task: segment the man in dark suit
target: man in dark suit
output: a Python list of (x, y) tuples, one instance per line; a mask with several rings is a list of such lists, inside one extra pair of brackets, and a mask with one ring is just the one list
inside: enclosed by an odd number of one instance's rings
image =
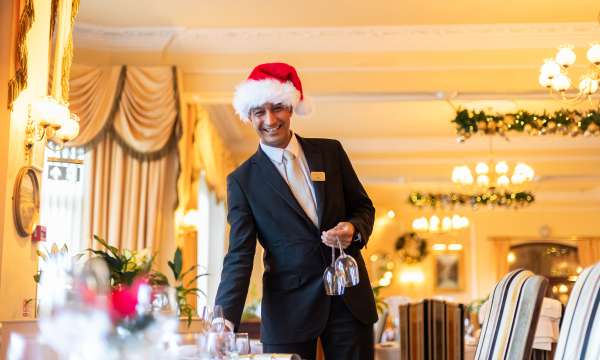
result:
[[(242, 120), (250, 122), (260, 138), (260, 144), (256, 153), (228, 176), (228, 221), (231, 227), (228, 253), (224, 259), (222, 275), (215, 303), (222, 306), (226, 320), (236, 328), (239, 324), (248, 290), (257, 240), (265, 250), (264, 260), (261, 336), (265, 352), (296, 353), (305, 359), (315, 359), (317, 337), (321, 339), (327, 359), (373, 359), (373, 324), (377, 318), (376, 308), (365, 264), (360, 252), (371, 234), (374, 220), (374, 208), (340, 143), (335, 140), (302, 138), (290, 130), (292, 113), (306, 114), (309, 110), (305, 101), (300, 81), (294, 68), (282, 62), (258, 65), (248, 79), (237, 87), (233, 105)], [(346, 288), (343, 296), (326, 296), (323, 283), (323, 274), (331, 259), (331, 246), (337, 246), (338, 239), (348, 254), (354, 257), (358, 265), (360, 277), (359, 285)]]

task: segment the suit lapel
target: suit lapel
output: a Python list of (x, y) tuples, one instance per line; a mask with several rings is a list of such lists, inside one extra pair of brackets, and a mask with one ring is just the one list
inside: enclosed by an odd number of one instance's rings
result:
[[(325, 172), (323, 157), (322, 153), (319, 150), (316, 145), (297, 135), (296, 135), (302, 148), (310, 170), (310, 172)], [(323, 224), (323, 220), (325, 204), (325, 181), (312, 181), (312, 184), (315, 191), (317, 206), (317, 212), (319, 224)]]
[(274, 189), (277, 194), (283, 198), (290, 207), (291, 207), (313, 227), (315, 226), (308, 217), (292, 193), (288, 185), (274, 165), (268, 157), (261, 149), (260, 145), (258, 150), (254, 156), (254, 160), (263, 174), (262, 178)]

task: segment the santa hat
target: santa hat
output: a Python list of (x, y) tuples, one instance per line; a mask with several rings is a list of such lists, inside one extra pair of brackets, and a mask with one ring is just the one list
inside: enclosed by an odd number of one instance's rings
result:
[(255, 67), (247, 79), (238, 85), (236, 88), (233, 100), (233, 105), (236, 112), (244, 122), (249, 122), (249, 113), (252, 108), (263, 105), (267, 103), (288, 105), (293, 107), (295, 113), (299, 115), (308, 115), (311, 111), (311, 106), (307, 103), (303, 93), (301, 82), (294, 67), (284, 63), (265, 63)]

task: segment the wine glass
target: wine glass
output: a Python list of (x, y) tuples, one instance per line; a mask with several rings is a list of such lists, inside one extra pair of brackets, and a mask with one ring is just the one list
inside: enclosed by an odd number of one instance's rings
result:
[(341, 243), (338, 236), (337, 240), (340, 251), (340, 256), (336, 260), (334, 266), (335, 270), (338, 275), (343, 281), (345, 287), (351, 287), (356, 285), (360, 282), (358, 265), (353, 257), (345, 253), (341, 245)]
[(337, 274), (335, 267), (335, 248), (331, 246), (332, 252), (332, 260), (331, 265), (327, 267), (323, 275), (324, 284), (325, 290), (327, 295), (333, 296), (338, 295), (343, 295), (345, 286), (344, 283), (344, 279)]

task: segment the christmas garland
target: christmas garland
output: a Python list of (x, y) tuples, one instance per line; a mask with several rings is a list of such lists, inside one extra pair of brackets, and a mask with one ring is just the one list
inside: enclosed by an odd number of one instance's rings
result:
[(555, 134), (577, 136), (581, 135), (590, 136), (600, 136), (600, 110), (590, 110), (585, 113), (573, 110), (560, 110), (553, 113), (536, 114), (521, 110), (516, 113), (498, 114), (488, 114), (483, 111), (476, 112), (460, 108), (452, 122), (456, 124), (458, 140), (463, 142), (477, 132), (489, 135), (500, 135), (506, 138), (506, 133), (511, 132), (526, 133), (532, 135), (538, 135)]
[(502, 207), (511, 208), (518, 208), (526, 206), (536, 201), (533, 193), (524, 191), (518, 192), (502, 192), (491, 190), (484, 193), (471, 194), (449, 193), (428, 193), (414, 192), (409, 195), (408, 202), (412, 205), (420, 208), (425, 207), (437, 208), (438, 207), (453, 207), (457, 205), (465, 206), (469, 205), (475, 208), (482, 206)]
[(413, 264), (421, 262), (427, 254), (427, 244), (426, 240), (420, 237), (414, 232), (406, 232), (400, 236), (397, 240), (395, 244), (395, 248), (398, 254), (400, 261), (409, 264)]

